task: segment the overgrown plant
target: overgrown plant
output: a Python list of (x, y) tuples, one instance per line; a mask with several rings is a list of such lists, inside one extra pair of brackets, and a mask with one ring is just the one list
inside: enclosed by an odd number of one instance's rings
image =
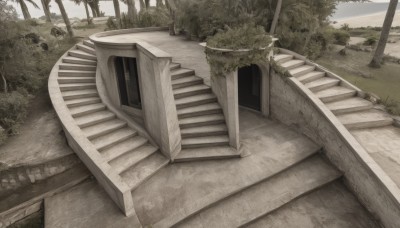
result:
[(227, 27), (225, 31), (218, 32), (215, 36), (211, 37), (207, 40), (206, 54), (208, 63), (211, 65), (212, 72), (211, 73), (216, 76), (222, 76), (228, 73), (232, 72), (241, 67), (248, 66), (252, 64), (268, 62), (268, 56), (272, 48), (272, 38), (265, 31), (263, 27), (250, 24), (245, 24), (245, 25), (233, 28)]

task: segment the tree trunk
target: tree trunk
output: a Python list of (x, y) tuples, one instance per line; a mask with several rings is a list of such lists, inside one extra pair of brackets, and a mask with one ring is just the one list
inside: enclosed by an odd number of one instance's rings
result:
[(0, 73), (3, 81), (3, 89), (4, 93), (8, 93), (8, 90), (7, 81), (3, 73)]
[(163, 0), (156, 0), (156, 7), (158, 8), (163, 6), (164, 4), (163, 5)]
[(23, 14), (25, 20), (31, 19), (31, 16), (28, 9), (26, 4), (25, 4), (24, 0), (18, 0), (19, 5), (20, 3), (21, 9), (21, 10)]
[(58, 5), (62, 16), (67, 29), (68, 33), (70, 37), (73, 37), (74, 35), (68, 16), (63, 5), (62, 0), (55, 0)]
[(127, 0), (128, 14), (129, 21), (133, 24), (135, 23), (137, 16), (137, 12), (135, 7), (135, 3), (134, 0)]
[(49, 1), (45, 0), (41, 0), (42, 5), (44, 13), (46, 18), (46, 22), (51, 22), (51, 15), (49, 7)]
[(93, 18), (98, 17), (99, 16), (96, 11), (95, 6), (93, 1), (89, 2), (88, 1), (88, 5), (90, 6), (92, 12)]
[(114, 8), (115, 12), (115, 16), (117, 20), (120, 20), (120, 16), (121, 18), (120, 13), (121, 15), (120, 11), (119, 0), (113, 0)]
[(170, 13), (172, 22), (171, 23), (169, 26), (169, 31), (170, 35), (176, 35), (175, 29), (175, 25), (176, 17), (175, 13), (177, 9), (176, 5), (174, 1), (175, 0), (166, 0), (166, 4), (167, 8), (169, 8)]
[(271, 35), (275, 33), (276, 27), (279, 19), (282, 6), (282, 0), (278, 0), (276, 8), (274, 15), (274, 17), (271, 25), (270, 32)]
[(379, 41), (372, 60), (369, 65), (371, 67), (375, 68), (379, 68), (381, 67), (381, 63), (383, 58), (386, 45), (389, 35), (392, 24), (396, 10), (398, 2), (398, 0), (390, 0), (389, 6), (386, 15), (382, 29)]
[(146, 6), (145, 8), (145, 4), (144, 0), (139, 0), (140, 6), (140, 11), (145, 10)]
[(150, 6), (150, 0), (145, 0), (145, 6), (147, 10)]
[(92, 22), (90, 18), (90, 14), (88, 8), (87, 1), (85, 0), (83, 2), (84, 5), (87, 18), (87, 21), (88, 25), (92, 24)]

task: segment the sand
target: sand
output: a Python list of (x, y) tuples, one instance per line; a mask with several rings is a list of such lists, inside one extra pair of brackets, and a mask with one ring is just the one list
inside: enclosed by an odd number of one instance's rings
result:
[[(336, 19), (337, 23), (332, 25), (336, 28), (340, 28), (343, 24), (347, 23), (350, 27), (354, 28), (359, 27), (365, 27), (369, 26), (376, 27), (382, 27), (386, 13), (387, 12), (379, 12), (381, 13), (377, 13), (366, 15), (353, 17), (344, 19), (337, 20)], [(395, 17), (392, 24), (393, 27), (398, 26), (400, 26), (400, 11), (399, 9), (396, 13)]]

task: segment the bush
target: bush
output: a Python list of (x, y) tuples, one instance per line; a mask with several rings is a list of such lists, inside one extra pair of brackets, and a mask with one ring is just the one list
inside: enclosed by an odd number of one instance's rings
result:
[(343, 30), (336, 30), (333, 34), (335, 41), (336, 44), (342, 45), (346, 45), (350, 39), (350, 35), (347, 31)]
[(0, 93), (0, 125), (4, 130), (6, 134), (14, 134), (18, 133), (18, 129), (20, 125), (26, 116), (27, 114), (27, 109), (29, 101), (28, 96), (22, 94), (18, 91), (14, 91), (8, 94)]
[(377, 38), (375, 37), (369, 37), (364, 41), (364, 45), (371, 46), (375, 45), (377, 41)]

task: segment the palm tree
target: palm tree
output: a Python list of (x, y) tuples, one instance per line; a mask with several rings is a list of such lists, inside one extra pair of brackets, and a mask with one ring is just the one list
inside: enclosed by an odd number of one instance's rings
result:
[(63, 4), (62, 1), (63, 0), (55, 0), (55, 1), (59, 7), (60, 11), (62, 16), (67, 29), (68, 33), (70, 37), (73, 37), (74, 35), (71, 24), (70, 22), (67, 14)]
[(39, 8), (37, 4), (32, 0), (15, 0), (19, 5), (20, 3), (21, 9), (21, 10), (23, 14), (25, 20), (31, 19), (31, 15), (30, 14), (27, 6), (25, 2), (25, 1), (31, 3), (35, 8)]
[(169, 31), (170, 35), (176, 35), (175, 28), (176, 15), (177, 7), (175, 3), (175, 0), (166, 0), (165, 2), (168, 9), (169, 9), (172, 21), (170, 25), (169, 26)]
[(278, 0), (277, 3), (276, 9), (275, 11), (273, 20), (271, 25), (270, 32), (271, 35), (275, 33), (275, 30), (279, 19), (280, 13), (282, 6), (282, 0)]
[(386, 15), (382, 29), (379, 41), (374, 55), (373, 58), (369, 64), (370, 67), (376, 68), (380, 68), (386, 45), (386, 44), (388, 40), (389, 34), (394, 17), (398, 3), (398, 0), (390, 0), (389, 6)]
[(51, 22), (51, 15), (49, 7), (50, 0), (41, 0), (42, 5), (44, 13), (46, 18), (46, 22)]
[(93, 18), (94, 17), (100, 17), (101, 15), (99, 7), (99, 0), (90, 0), (92, 1), (87, 1), (87, 2), (89, 5), (92, 11)]
[(88, 8), (88, 1), (86, 0), (72, 0), (78, 5), (80, 5), (80, 3), (83, 3), (84, 5), (87, 18), (87, 21), (88, 25), (93, 23), (92, 22), (90, 19), (90, 16)]
[(144, 10), (146, 7), (145, 8), (145, 4), (144, 0), (139, 0), (140, 7), (140, 11)]
[(119, 20), (121, 16), (119, 2), (118, 0), (113, 0), (113, 3), (115, 12), (115, 16), (117, 19), (118, 20)]
[(136, 20), (137, 16), (137, 11), (135, 7), (135, 3), (134, 0), (126, 0), (127, 5), (128, 9), (128, 16), (129, 20), (133, 25)]

